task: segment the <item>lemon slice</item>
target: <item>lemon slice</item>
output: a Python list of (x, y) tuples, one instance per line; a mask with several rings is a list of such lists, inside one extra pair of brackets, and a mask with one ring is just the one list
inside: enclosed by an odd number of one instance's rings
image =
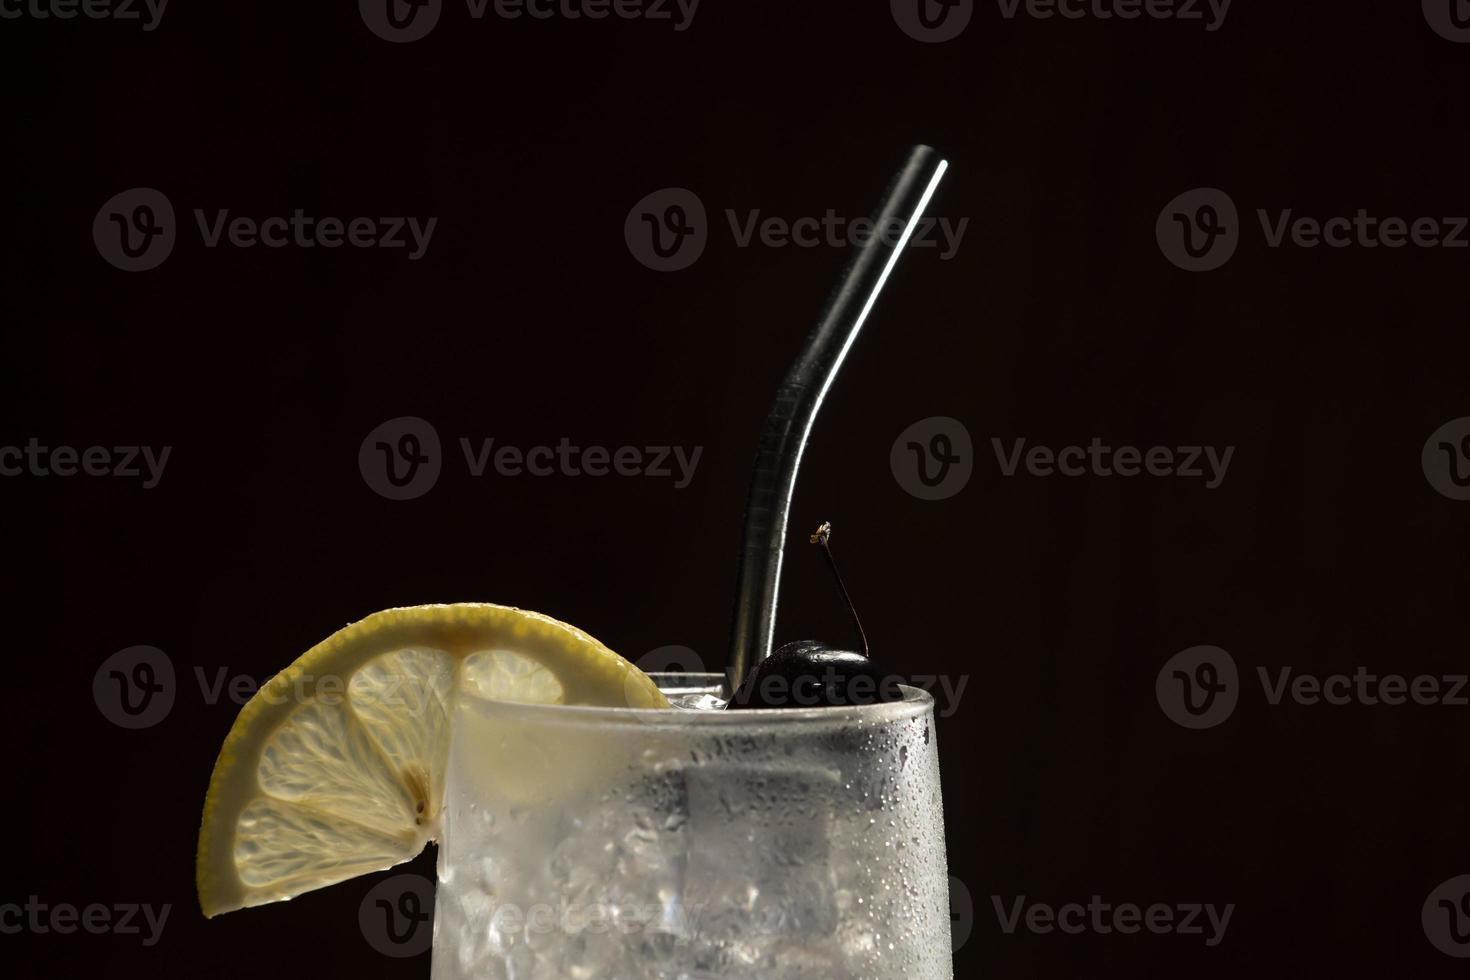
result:
[(403, 607), (376, 613), (331, 635), (262, 687), (241, 710), (218, 755), (205, 802), (197, 856), (197, 884), (205, 916), (280, 900), (409, 860), (437, 835), (454, 699), (461, 689), (495, 700), (642, 708), (670, 706), (647, 675), (588, 635), (547, 616), (489, 603)]

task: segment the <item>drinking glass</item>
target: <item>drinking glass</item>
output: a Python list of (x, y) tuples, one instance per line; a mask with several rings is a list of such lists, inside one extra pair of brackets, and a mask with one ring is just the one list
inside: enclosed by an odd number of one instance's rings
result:
[[(434, 979), (570, 980), (814, 977), (849, 980), (933, 980), (952, 977), (950, 922), (933, 699), (923, 690), (905, 687), (903, 700), (869, 705), (785, 710), (642, 710), (506, 703), (462, 693), (456, 705), (445, 792), (433, 941)], [(720, 675), (653, 675), (671, 699), (720, 690)]]

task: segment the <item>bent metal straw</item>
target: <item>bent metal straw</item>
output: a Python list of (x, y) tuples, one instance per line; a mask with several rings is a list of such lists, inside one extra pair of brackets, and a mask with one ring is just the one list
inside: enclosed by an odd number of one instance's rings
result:
[(915, 146), (891, 184), (876, 216), (876, 228), (902, 227), (898, 241), (891, 245), (883, 234), (875, 234), (856, 249), (818, 323), (778, 389), (760, 437), (745, 513), (729, 659), (731, 690), (737, 689), (749, 669), (772, 652), (785, 538), (791, 503), (802, 456), (817, 414), (843, 362), (949, 165), (930, 146)]

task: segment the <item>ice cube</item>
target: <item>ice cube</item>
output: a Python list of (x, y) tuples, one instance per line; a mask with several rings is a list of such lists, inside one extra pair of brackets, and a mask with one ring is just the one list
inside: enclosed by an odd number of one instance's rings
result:
[(684, 775), (689, 804), (689, 856), (683, 890), (687, 913), (700, 939), (730, 944), (736, 959), (752, 966), (766, 961), (773, 946), (781, 940), (801, 937), (809, 941), (832, 934), (836, 926), (835, 882), (830, 845), (839, 773), (827, 768), (716, 764), (685, 769)]
[(686, 693), (676, 693), (669, 696), (670, 703), (675, 709), (690, 710), (719, 710), (725, 708), (727, 701), (711, 693), (690, 692)]

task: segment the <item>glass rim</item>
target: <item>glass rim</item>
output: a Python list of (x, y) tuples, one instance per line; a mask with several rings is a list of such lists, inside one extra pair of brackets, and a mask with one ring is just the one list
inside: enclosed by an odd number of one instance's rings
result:
[[(519, 715), (541, 723), (586, 724), (679, 730), (701, 728), (773, 728), (797, 725), (888, 724), (931, 714), (935, 703), (933, 696), (925, 689), (899, 684), (904, 700), (855, 706), (778, 709), (709, 710), (613, 707), (604, 706), (545, 704), (496, 700), (465, 691), (466, 699), (491, 708), (501, 715)], [(677, 673), (657, 672), (650, 675), (658, 682), (680, 677), (690, 682), (674, 687), (659, 682), (660, 690), (695, 691), (723, 684), (725, 675), (713, 673)]]

